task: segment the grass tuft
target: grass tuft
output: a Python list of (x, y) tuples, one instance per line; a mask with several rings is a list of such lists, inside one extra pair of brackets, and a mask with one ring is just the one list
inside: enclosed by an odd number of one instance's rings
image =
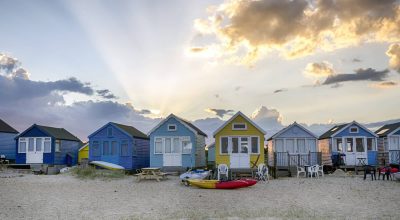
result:
[(105, 180), (110, 179), (120, 179), (125, 177), (125, 175), (124, 171), (114, 170), (96, 169), (95, 167), (89, 166), (84, 168), (77, 167), (71, 170), (71, 173), (75, 176), (80, 179), (96, 179), (96, 178)]

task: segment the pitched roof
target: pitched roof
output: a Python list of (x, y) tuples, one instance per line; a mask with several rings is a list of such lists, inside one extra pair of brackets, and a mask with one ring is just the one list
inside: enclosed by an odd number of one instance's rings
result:
[(152, 129), (148, 132), (149, 135), (163, 124), (170, 118), (173, 117), (185, 126), (194, 132), (205, 137), (207, 137), (207, 134), (206, 134), (201, 130), (190, 122), (173, 114), (170, 114), (170, 115), (159, 123)]
[(241, 112), (239, 111), (234, 115), (227, 121), (216, 130), (213, 134), (214, 136), (221, 130), (226, 126), (238, 116), (240, 115), (241, 116), (246, 120), (249, 122), (260, 131), (265, 135), (266, 133), (264, 130), (255, 123), (249, 118)]
[(400, 122), (396, 122), (398, 123), (388, 124), (387, 124), (383, 126), (376, 131), (374, 132), (380, 137), (384, 137), (391, 133), (400, 128)]
[(47, 133), (57, 139), (68, 140), (77, 141), (81, 142), (81, 140), (72, 134), (68, 131), (63, 128), (58, 128), (45, 126), (39, 125), (33, 125), (36, 126), (43, 131)]
[(18, 133), (18, 131), (13, 128), (1, 119), (0, 120), (0, 132), (9, 133)]
[(337, 125), (333, 127), (319, 137), (319, 139), (325, 139), (329, 138), (338, 131), (347, 126), (350, 123), (345, 124)]
[(299, 124), (296, 122), (295, 122), (290, 125), (282, 129), (268, 139), (268, 141), (269, 141), (278, 136), (284, 132), (295, 126), (297, 126), (303, 130), (307, 133), (316, 138), (318, 138), (317, 136), (303, 126)]
[(142, 132), (135, 128), (131, 126), (120, 124), (112, 122), (110, 123), (117, 127), (134, 137), (146, 139), (148, 139), (148, 136)]

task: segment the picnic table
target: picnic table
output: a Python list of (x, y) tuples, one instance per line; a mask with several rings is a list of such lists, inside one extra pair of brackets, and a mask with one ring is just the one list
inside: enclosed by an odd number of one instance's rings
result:
[(159, 168), (154, 168), (148, 167), (150, 168), (143, 168), (139, 170), (141, 171), (134, 175), (137, 176), (137, 181), (140, 182), (140, 180), (145, 179), (154, 179), (158, 182), (162, 179), (166, 179), (166, 173), (161, 172), (161, 169)]

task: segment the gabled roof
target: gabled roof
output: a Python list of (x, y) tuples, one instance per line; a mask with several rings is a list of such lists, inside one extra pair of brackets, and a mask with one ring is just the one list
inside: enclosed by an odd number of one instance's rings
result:
[(80, 151), (86, 147), (88, 146), (89, 142), (87, 142), (83, 144), (82, 147), (80, 147), (78, 151)]
[(56, 139), (64, 140), (68, 140), (81, 142), (81, 140), (72, 134), (68, 131), (63, 128), (58, 128), (33, 124), (32, 126), (27, 129), (15, 138), (16, 139), (21, 136), (23, 135), (30, 130), (35, 127), (37, 128), (48, 135)]
[(112, 122), (110, 122), (110, 123), (124, 131), (130, 135), (134, 137), (146, 139), (148, 139), (148, 136), (134, 127), (126, 125), (116, 123)]
[(214, 132), (213, 135), (214, 136), (221, 130), (225, 127), (237, 117), (240, 115), (241, 116), (247, 121), (253, 125), (255, 127), (261, 132), (265, 135), (266, 133), (264, 130), (255, 123), (249, 118), (241, 112), (240, 111), (238, 112), (234, 115), (227, 121)]
[(400, 122), (396, 122), (398, 123), (387, 124), (383, 126), (376, 131), (374, 132), (380, 137), (385, 137), (390, 134), (395, 132), (400, 129)]
[(152, 129), (148, 132), (148, 136), (149, 135), (157, 129), (163, 124), (171, 118), (175, 118), (177, 120), (182, 124), (188, 128), (190, 130), (199, 135), (201, 135), (205, 137), (207, 137), (207, 134), (206, 134), (201, 130), (190, 122), (173, 114), (170, 114), (168, 117), (163, 120)]
[(299, 127), (307, 133), (316, 138), (318, 138), (317, 136), (303, 126), (299, 124), (296, 122), (295, 122), (290, 125), (282, 129), (278, 132), (268, 139), (268, 141), (274, 139), (274, 138), (279, 136), (281, 134), (295, 126)]
[(18, 131), (9, 125), (4, 121), (1, 118), (0, 120), (0, 132), (9, 133), (18, 133)]
[(355, 121), (346, 124), (338, 125), (332, 128), (323, 134), (319, 137), (320, 141), (322, 139), (326, 139), (334, 136), (342, 131), (347, 128), (353, 125), (356, 125), (362, 128), (371, 134), (376, 137), (378, 137), (375, 133), (371, 131), (367, 128), (359, 123)]

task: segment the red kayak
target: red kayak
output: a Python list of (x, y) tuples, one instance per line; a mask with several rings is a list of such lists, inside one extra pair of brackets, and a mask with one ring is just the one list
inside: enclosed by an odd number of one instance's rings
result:
[(216, 189), (235, 189), (239, 188), (248, 187), (256, 184), (257, 182), (256, 180), (248, 179), (236, 180), (228, 181), (208, 180), (189, 180), (191, 179), (187, 180), (191, 185), (197, 186), (201, 188)]

